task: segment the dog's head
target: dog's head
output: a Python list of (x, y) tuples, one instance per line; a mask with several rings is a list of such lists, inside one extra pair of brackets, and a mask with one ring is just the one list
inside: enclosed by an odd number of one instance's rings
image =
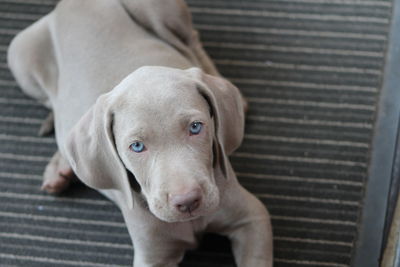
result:
[(231, 154), (239, 145), (243, 139), (244, 119), (242, 97), (238, 89), (223, 78), (210, 76), (195, 68), (183, 70), (161, 67), (143, 67), (134, 72), (126, 78), (111, 92), (101, 96), (94, 105), (81, 119), (71, 131), (67, 139), (65, 149), (69, 162), (80, 179), (94, 189), (116, 189), (129, 207), (133, 208), (133, 194), (141, 194), (153, 214), (160, 219), (169, 222), (190, 220), (210, 213), (218, 207), (220, 190), (217, 185), (217, 179), (227, 175), (227, 155)]

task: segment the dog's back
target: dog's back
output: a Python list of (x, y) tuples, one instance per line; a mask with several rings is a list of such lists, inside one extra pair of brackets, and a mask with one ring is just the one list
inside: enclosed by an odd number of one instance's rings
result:
[(96, 100), (98, 96), (112, 89), (125, 77), (138, 68), (147, 65), (165, 66), (185, 69), (194, 65), (173, 47), (135, 21), (124, 7), (120, 1), (99, 0), (93, 1), (63, 0), (57, 6), (54, 11), (19, 34), (10, 45), (9, 54), (9, 65), (18, 82), (27, 94), (39, 100), (54, 111), (56, 126), (56, 133), (58, 141), (64, 140), (65, 134), (90, 107)]

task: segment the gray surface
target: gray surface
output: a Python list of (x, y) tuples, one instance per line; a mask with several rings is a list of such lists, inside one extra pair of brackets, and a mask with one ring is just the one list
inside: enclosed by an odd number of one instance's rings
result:
[[(353, 265), (359, 267), (378, 266), (381, 255), (381, 250), (383, 238), (382, 233), (384, 229), (389, 192), (394, 168), (397, 137), (399, 126), (400, 104), (400, 35), (399, 31), (400, 27), (400, 0), (394, 0), (393, 18), (390, 36), (390, 42), (388, 49), (387, 63), (385, 69), (384, 81), (379, 104), (379, 110), (375, 127), (375, 132), (372, 147), (371, 159), (363, 212), (361, 219), (362, 223), (359, 230), (358, 246)], [(393, 199), (394, 203), (396, 203), (398, 199)]]
[[(250, 107), (243, 146), (230, 158), (242, 184), (257, 195), (268, 207), (272, 215), (274, 231), (275, 266), (350, 266), (364, 194), (377, 103), (380, 91), (391, 12), (391, 1), (284, 0), (278, 1), (190, 0), (189, 4), (193, 13), (195, 26), (199, 29), (206, 48), (223, 74), (235, 83), (249, 100)], [(109, 202), (96, 193), (82, 186), (76, 186), (60, 197), (49, 196), (39, 191), (42, 170), (56, 148), (53, 138), (37, 138), (36, 133), (47, 111), (21, 93), (5, 65), (7, 44), (16, 33), (50, 11), (55, 1), (45, 0), (0, 0), (0, 262), (1, 266), (128, 266), (132, 259), (130, 242), (119, 211)], [(182, 266), (234, 266), (227, 241), (209, 236), (200, 251), (188, 253)]]

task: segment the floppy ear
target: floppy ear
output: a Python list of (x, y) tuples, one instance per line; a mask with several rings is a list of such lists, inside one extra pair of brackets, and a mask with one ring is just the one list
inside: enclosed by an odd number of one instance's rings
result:
[(113, 114), (111, 108), (110, 97), (108, 93), (99, 97), (97, 101), (91, 108), (78, 122), (71, 130), (65, 144), (66, 156), (72, 168), (79, 178), (88, 186), (97, 189), (116, 189), (122, 194), (129, 208), (133, 208), (133, 200), (132, 193), (126, 170), (117, 152), (113, 132)]
[(209, 104), (214, 117), (216, 135), (220, 145), (226, 155), (230, 155), (238, 148), (242, 141), (244, 134), (244, 124), (245, 120), (244, 115), (244, 109), (245, 101), (238, 88), (236, 87), (226, 79), (206, 74), (198, 68), (192, 68), (188, 70), (199, 82), (198, 89), (200, 93), (206, 100)]
[(201, 70), (197, 68), (192, 68), (187, 71), (196, 78), (198, 85), (199, 93), (203, 96), (210, 106), (212, 116), (214, 120), (215, 137), (213, 145), (214, 161), (213, 165), (219, 164), (219, 166), (224, 176), (227, 178), (228, 156), (234, 152), (238, 148), (242, 141), (244, 134), (244, 125), (245, 121), (244, 114), (245, 106), (245, 101), (238, 88), (224, 78), (206, 74)]

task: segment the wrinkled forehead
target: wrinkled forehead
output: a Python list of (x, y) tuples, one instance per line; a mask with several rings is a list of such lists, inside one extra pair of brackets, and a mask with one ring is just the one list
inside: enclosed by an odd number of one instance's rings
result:
[(194, 78), (183, 71), (177, 70), (167, 70), (154, 67), (153, 68), (137, 71), (128, 77), (116, 88), (117, 92), (114, 107), (114, 114), (123, 113), (131, 120), (154, 120), (161, 121), (172, 120), (193, 113), (199, 112), (207, 114), (209, 109), (206, 101), (201, 95), (197, 89), (198, 85)]

